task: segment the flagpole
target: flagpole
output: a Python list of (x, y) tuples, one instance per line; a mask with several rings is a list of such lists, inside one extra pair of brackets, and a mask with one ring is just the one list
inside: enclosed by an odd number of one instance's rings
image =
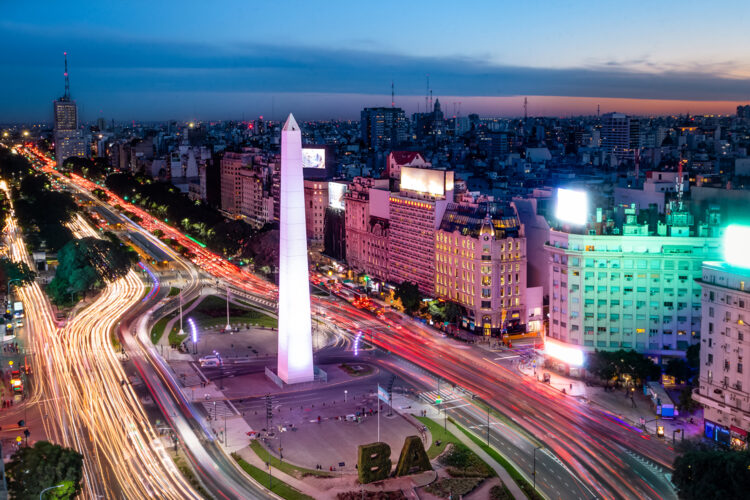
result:
[(380, 401), (381, 403), (379, 396), (379, 385), (378, 388), (378, 396), (377, 400), (378, 406), (377, 421), (378, 437), (377, 441), (380, 442), (380, 412), (381, 414), (380, 407)]

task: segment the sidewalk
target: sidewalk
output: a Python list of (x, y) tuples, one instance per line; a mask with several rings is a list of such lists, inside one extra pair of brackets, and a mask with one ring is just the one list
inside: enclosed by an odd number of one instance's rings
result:
[(447, 429), (472, 451), (476, 454), (491, 467), (492, 467), (516, 500), (523, 500), (527, 498), (525, 494), (505, 469), (470, 439), (455, 425), (451, 422), (447, 422)]
[[(617, 390), (605, 391), (604, 387), (588, 386), (582, 381), (542, 368), (534, 368), (528, 364), (520, 363), (516, 365), (520, 373), (528, 377), (536, 378), (539, 384), (543, 384), (541, 380), (544, 372), (550, 374), (550, 387), (557, 390), (565, 389), (567, 395), (577, 398), (608, 415), (610, 419), (618, 420), (643, 433), (656, 436), (657, 417), (650, 400), (643, 394), (642, 390), (636, 390), (631, 400), (622, 389)], [(702, 410), (699, 409), (691, 415), (679, 416), (673, 419), (658, 419), (658, 425), (664, 425), (664, 441), (669, 442), (680, 433), (679, 439), (701, 437), (703, 432), (702, 423)], [(642, 417), (646, 422), (646, 429), (640, 424)], [(688, 421), (692, 416), (694, 423)]]

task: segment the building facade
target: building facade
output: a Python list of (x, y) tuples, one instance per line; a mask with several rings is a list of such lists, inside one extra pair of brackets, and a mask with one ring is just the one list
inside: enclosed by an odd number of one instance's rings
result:
[(237, 217), (241, 216), (242, 204), (242, 179), (239, 172), (244, 168), (252, 164), (253, 155), (249, 153), (226, 152), (221, 160), (221, 171), (220, 175), (221, 183), (221, 209), (232, 216)]
[(464, 312), (463, 326), (486, 336), (523, 331), (526, 320), (526, 242), (522, 226), (512, 205), (496, 203), (464, 204), (450, 203), (446, 209), (440, 226), (435, 235), (435, 295), (462, 305)]
[(361, 113), (360, 129), (361, 139), (367, 148), (374, 151), (381, 151), (393, 148), (406, 141), (407, 137), (408, 126), (403, 109), (393, 107), (389, 108), (385, 107), (377, 108), (364, 108)]
[(388, 180), (357, 177), (349, 185), (344, 197), (345, 215), (346, 255), (349, 266), (374, 278), (385, 281), (390, 280), (389, 269), (389, 250), (388, 239), (390, 223), (389, 219)]
[(322, 249), (324, 239), (325, 223), (325, 212), (328, 205), (328, 182), (321, 180), (306, 180), (304, 182), (305, 209), (306, 227), (308, 242), (311, 248)]
[(744, 355), (750, 355), (750, 270), (735, 268), (724, 262), (708, 262), (703, 264), (702, 275), (697, 281), (702, 291), (702, 332), (700, 348), (700, 371), (698, 392), (692, 397), (704, 406), (704, 433), (707, 438), (738, 449), (747, 449), (747, 441), (750, 430), (750, 371), (744, 368)]
[(719, 239), (712, 237), (649, 235), (643, 226), (631, 227), (626, 224), (621, 235), (572, 234), (551, 229), (548, 250), (550, 318), (548, 336), (561, 342), (580, 347), (585, 351), (631, 349), (652, 356), (684, 356), (685, 349), (700, 340), (701, 324), (701, 290), (694, 280), (700, 277), (702, 262), (717, 259), (719, 252)]
[(416, 283), (423, 294), (432, 295), (435, 290), (435, 234), (442, 221), (444, 213), (449, 203), (453, 202), (454, 176), (452, 171), (445, 171), (405, 167), (401, 169), (400, 192), (390, 194), (389, 201), (390, 212), (389, 251), (390, 280), (396, 283), (407, 281)]

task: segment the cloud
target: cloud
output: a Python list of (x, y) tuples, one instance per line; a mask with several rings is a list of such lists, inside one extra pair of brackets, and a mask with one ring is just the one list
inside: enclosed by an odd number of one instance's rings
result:
[(435, 95), (497, 97), (517, 95), (711, 101), (744, 100), (750, 93), (750, 80), (741, 77), (731, 62), (702, 66), (657, 66), (644, 57), (625, 61), (608, 61), (575, 68), (542, 68), (501, 65), (470, 57), (454, 56), (422, 57), (343, 47), (316, 47), (245, 43), (215, 45), (201, 42), (134, 39), (112, 34), (62, 36), (59, 32), (47, 32), (1, 23), (0, 40), (6, 55), (0, 63), (0, 72), (14, 77), (0, 80), (0, 102), (3, 106), (47, 102), (62, 92), (62, 50), (70, 52), (72, 93), (80, 99), (108, 92), (120, 95), (142, 96), (167, 93), (255, 94), (306, 93), (347, 94), (388, 94), (393, 79), (398, 96), (419, 96), (425, 93), (425, 75), (429, 74)]

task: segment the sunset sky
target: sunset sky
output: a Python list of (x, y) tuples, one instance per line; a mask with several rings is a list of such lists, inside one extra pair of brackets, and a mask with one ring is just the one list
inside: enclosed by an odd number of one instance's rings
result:
[(446, 115), (477, 113), (483, 116), (521, 116), (523, 97), (528, 95), (530, 115), (594, 114), (598, 103), (603, 112), (616, 110), (634, 114), (733, 113), (736, 105), (750, 98), (750, 33), (747, 28), (750, 9), (747, 2), (642, 1), (554, 2), (447, 2), (229, 1), (203, 2), (186, 0), (178, 2), (4, 2), (0, 19), (0, 43), (4, 49), (0, 67), (0, 121), (50, 120), (52, 100), (63, 93), (63, 50), (69, 53), (71, 88), (84, 119), (235, 119), (264, 115), (277, 119), (292, 110), (302, 119), (358, 118), (361, 107), (390, 105), (391, 80), (395, 83), (396, 103), (410, 113), (423, 109), (427, 78)]

